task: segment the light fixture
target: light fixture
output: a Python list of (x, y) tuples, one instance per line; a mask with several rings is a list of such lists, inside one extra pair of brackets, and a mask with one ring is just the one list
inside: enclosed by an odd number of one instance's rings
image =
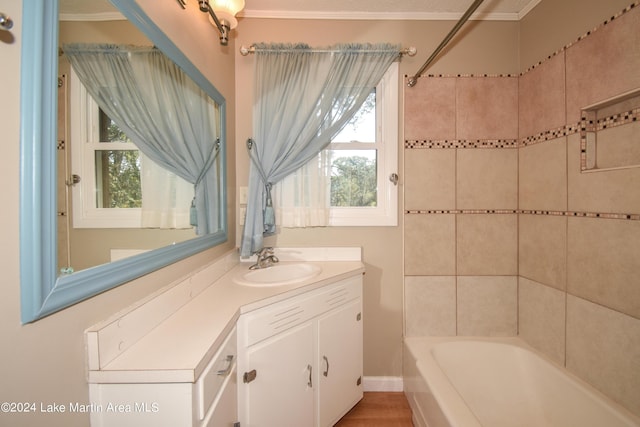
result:
[(216, 26), (220, 33), (220, 43), (225, 46), (228, 44), (229, 32), (237, 26), (237, 20), (235, 15), (244, 8), (244, 0), (210, 0), (198, 0), (200, 10), (209, 13), (209, 21)]

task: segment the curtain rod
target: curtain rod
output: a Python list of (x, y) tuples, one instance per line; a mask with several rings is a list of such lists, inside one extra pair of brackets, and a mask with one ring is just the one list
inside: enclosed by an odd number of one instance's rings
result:
[[(417, 51), (416, 47), (410, 47), (399, 50), (399, 56), (405, 55), (412, 56), (416, 55)], [(254, 45), (248, 47), (244, 46), (244, 45), (240, 47), (240, 53), (244, 56), (255, 53), (256, 49)], [(307, 51), (311, 52), (330, 53), (339, 51), (335, 49), (308, 49)], [(272, 50), (266, 49), (262, 49), (262, 51), (270, 51)]]
[(407, 84), (410, 88), (416, 85), (418, 79), (424, 71), (433, 61), (440, 52), (448, 43), (477, 8), (484, 0), (475, 0), (452, 29), (434, 51), (420, 69), (416, 72), (414, 76), (410, 77)]

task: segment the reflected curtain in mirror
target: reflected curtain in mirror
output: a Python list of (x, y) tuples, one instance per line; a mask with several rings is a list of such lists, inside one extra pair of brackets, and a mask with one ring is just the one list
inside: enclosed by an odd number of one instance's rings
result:
[(176, 64), (155, 48), (109, 45), (67, 44), (63, 48), (80, 80), (100, 107), (132, 140), (143, 154), (157, 164), (194, 185), (195, 191), (195, 210), (197, 214), (197, 234), (206, 234), (220, 229), (219, 208), (215, 205), (219, 199), (219, 166), (216, 159), (220, 151), (220, 129), (218, 105), (185, 74)]
[(262, 247), (263, 236), (275, 233), (275, 218), (271, 198), (271, 186), (275, 184), (307, 163), (329, 144), (332, 137), (340, 131), (359, 109), (394, 60), (398, 58), (400, 49), (398, 45), (384, 44), (348, 44), (320, 50), (314, 49), (304, 44), (263, 44), (255, 44), (255, 71), (253, 121), (254, 138), (248, 142), (251, 161), (249, 181), (249, 194), (246, 219), (241, 242), (241, 256), (247, 257)]
[(193, 185), (162, 167), (158, 165), (141, 152), (140, 159), (140, 180), (142, 197), (141, 206), (141, 228), (176, 229), (182, 229), (191, 228), (190, 209), (194, 193)]

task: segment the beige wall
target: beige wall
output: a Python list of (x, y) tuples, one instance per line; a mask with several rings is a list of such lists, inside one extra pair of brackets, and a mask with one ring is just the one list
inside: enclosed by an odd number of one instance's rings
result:
[[(543, 2), (521, 22), (521, 75), (429, 77), (417, 91), (405, 90), (405, 283), (406, 335), (518, 335), (634, 412), (640, 415), (640, 289), (638, 285), (640, 241), (640, 168), (590, 172), (580, 172), (580, 108), (640, 87), (640, 32), (640, 10), (636, 7), (621, 15), (627, 4), (603, 10), (601, 2), (596, 5), (574, 4), (570, 24), (563, 26), (569, 15), (566, 2)], [(631, 120), (620, 126), (631, 142), (637, 140), (639, 129)], [(531, 52), (543, 52), (535, 61), (528, 57)]]
[[(19, 145), (20, 65), (22, 1), (0, 0), (0, 10), (15, 20), (12, 39), (8, 33), (0, 31), (0, 50), (4, 62), (0, 70), (0, 79), (3, 83), (3, 101), (0, 105), (0, 125), (2, 129), (5, 165), (0, 172), (4, 185), (2, 194), (4, 207), (0, 214), (0, 223), (2, 227), (2, 246), (0, 250), (0, 265), (3, 275), (0, 285), (0, 341), (2, 345), (0, 356), (0, 402), (34, 402), (47, 404), (57, 402), (67, 405), (71, 402), (88, 403), (88, 387), (86, 381), (85, 355), (83, 331), (88, 327), (190, 272), (235, 246), (235, 236), (232, 224), (228, 243), (131, 282), (28, 325), (20, 325), (19, 228)], [(174, 13), (178, 7), (174, 2), (159, 6), (156, 1), (145, 1), (150, 13), (167, 28), (173, 29), (170, 34), (228, 100), (227, 126), (229, 141), (229, 218), (235, 217), (234, 122), (234, 83), (233, 61), (229, 53), (235, 47), (221, 48), (217, 42), (217, 35), (208, 24), (193, 25), (186, 11), (184, 16)], [(0, 425), (20, 426), (85, 427), (89, 423), (87, 414), (0, 414)], [(204, 49), (201, 40), (211, 40)], [(206, 32), (197, 38), (198, 31)]]

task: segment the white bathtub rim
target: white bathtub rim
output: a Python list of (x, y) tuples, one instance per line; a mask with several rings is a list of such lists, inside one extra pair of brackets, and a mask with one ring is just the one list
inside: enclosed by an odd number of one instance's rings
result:
[[(453, 337), (404, 337), (405, 343), (416, 362), (416, 366), (428, 388), (437, 402), (452, 427), (483, 427), (480, 422), (446, 375), (440, 368), (431, 352), (432, 348), (437, 344), (455, 341), (487, 342), (511, 345), (525, 349), (533, 353), (553, 368), (559, 370), (571, 380), (577, 383), (589, 394), (597, 399), (601, 400), (614, 409), (618, 417), (640, 427), (640, 418), (618, 403), (598, 390), (592, 385), (578, 377), (563, 366), (553, 360), (532, 347), (519, 337), (491, 337), (469, 336), (455, 336)], [(431, 359), (424, 360), (426, 354), (431, 355)], [(435, 384), (436, 392), (432, 391)]]

